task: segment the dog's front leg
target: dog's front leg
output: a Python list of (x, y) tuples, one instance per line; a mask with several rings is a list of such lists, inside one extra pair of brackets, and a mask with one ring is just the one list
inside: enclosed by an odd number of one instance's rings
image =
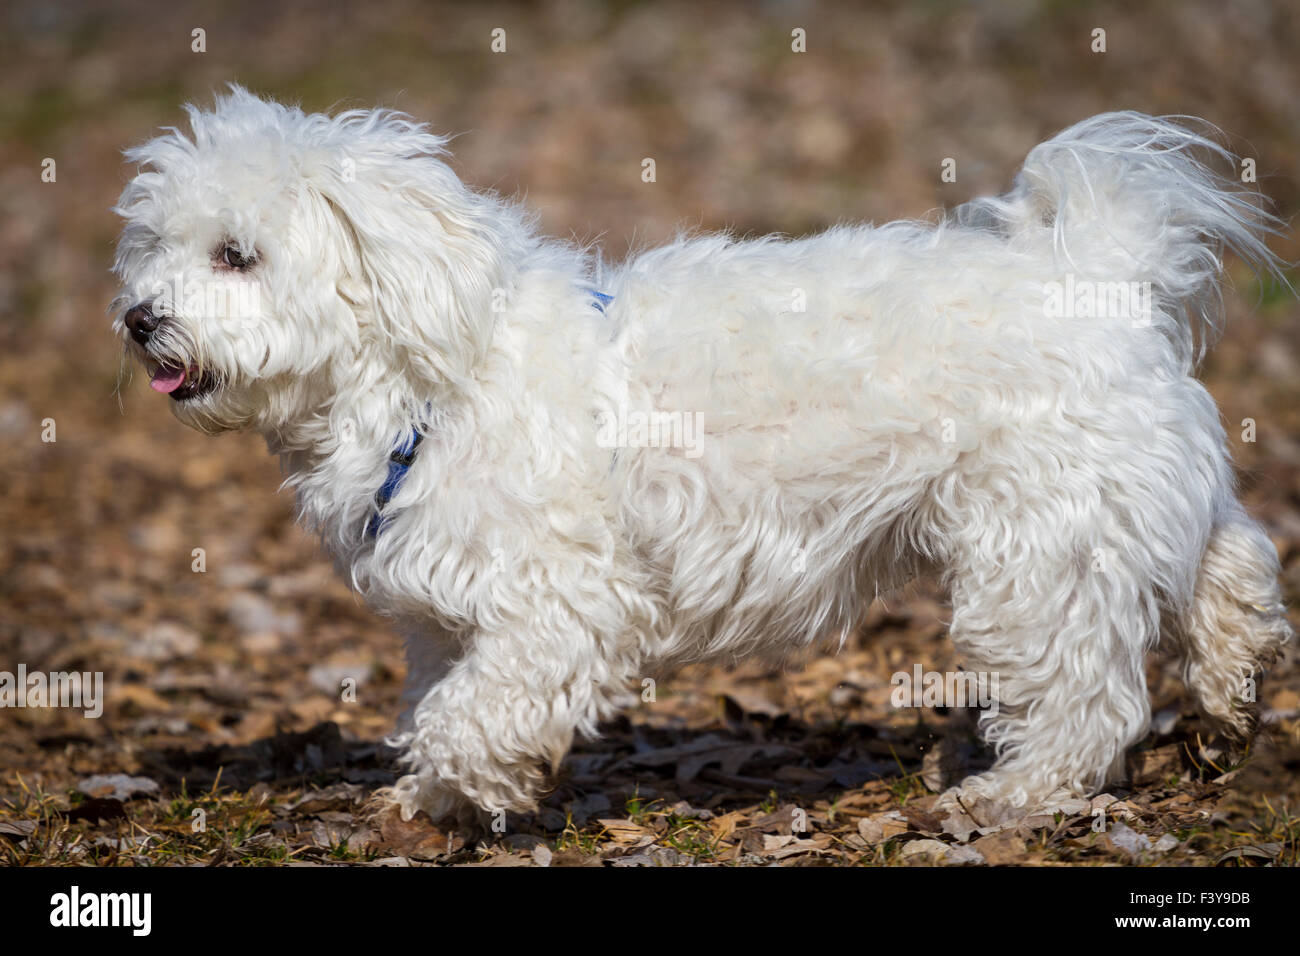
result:
[(464, 653), (422, 697), (392, 742), (405, 750), (403, 760), (411, 769), (390, 792), (405, 818), (422, 809), (435, 820), (451, 814), (464, 816), (475, 808), (486, 813), (532, 811), (549, 772), (557, 768), (577, 732), (593, 734), (599, 720), (611, 713), (636, 667), (635, 644), (596, 633), (565, 599), (534, 597), (526, 617), (497, 627), (483, 628), (463, 642)]
[(444, 679), (462, 651), (462, 646), (455, 636), (438, 627), (413, 626), (406, 629), (405, 653), (407, 665), (407, 672), (401, 696), (404, 708), (397, 721), (397, 738), (414, 730), (416, 712), (420, 703), (436, 685)]

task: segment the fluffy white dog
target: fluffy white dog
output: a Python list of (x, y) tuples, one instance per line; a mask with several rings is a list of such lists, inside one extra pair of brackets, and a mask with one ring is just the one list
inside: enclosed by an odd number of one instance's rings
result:
[(1033, 149), (1008, 194), (967, 204), (940, 221), (843, 226), (804, 239), (689, 236), (607, 268), (589, 251), (543, 237), (518, 205), (466, 187), (443, 161), (445, 140), (404, 115), (383, 110), (312, 116), (233, 87), (209, 112), (190, 107), (191, 134), (173, 130), (125, 154), (142, 168), (121, 194), (116, 327), (182, 422), (208, 432), (253, 428), (283, 460), (302, 512), (361, 595), (409, 634), (409, 706), (395, 735), (410, 770), (391, 792), (405, 811), (528, 810), (577, 733), (592, 734), (644, 679), (690, 661), (777, 655), (853, 629), (874, 596), (928, 570), (951, 592), (951, 635), (969, 669), (998, 674), (998, 703), (980, 718), (998, 762), (961, 791), (1027, 806), (1063, 787), (1085, 793), (1122, 773), (1124, 753), (1149, 724), (1143, 657), (1162, 637), (1177, 650), (1192, 694), (1211, 721), (1240, 738), (1251, 731), (1248, 679), (1289, 641), (1271, 541), (1237, 502), (1228, 445), (1215, 402), (1192, 373), (1221, 313), (1218, 283), (1225, 246), (1271, 269), (1264, 236), (1277, 228), (1253, 194), (1203, 163), (1230, 154), (1181, 124), (1129, 112), (1095, 116)]

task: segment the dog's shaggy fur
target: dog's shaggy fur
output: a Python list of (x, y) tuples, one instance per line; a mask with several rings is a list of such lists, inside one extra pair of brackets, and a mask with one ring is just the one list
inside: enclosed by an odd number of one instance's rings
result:
[[(1094, 117), (1032, 149), (1010, 193), (963, 206), (939, 222), (841, 226), (807, 239), (688, 237), (605, 268), (588, 251), (542, 237), (518, 205), (465, 187), (443, 161), (445, 140), (403, 115), (382, 110), (311, 116), (233, 87), (209, 113), (190, 107), (191, 134), (173, 130), (126, 154), (143, 168), (122, 193), (116, 325), (183, 422), (205, 431), (256, 429), (282, 458), (301, 510), (359, 592), (409, 633), (409, 706), (395, 737), (411, 770), (392, 791), (404, 811), (528, 810), (577, 733), (591, 734), (644, 679), (686, 662), (777, 655), (854, 628), (872, 597), (922, 571), (936, 572), (952, 596), (951, 636), (969, 668), (998, 674), (998, 705), (981, 722), (999, 757), (992, 771), (963, 781), (962, 791), (1028, 806), (1060, 788), (1088, 792), (1122, 772), (1123, 756), (1149, 723), (1143, 656), (1162, 636), (1181, 656), (1188, 686), (1208, 717), (1239, 737), (1250, 732), (1247, 680), (1288, 641), (1272, 544), (1236, 500), (1227, 439), (1214, 401), (1192, 373), (1221, 316), (1217, 285), (1225, 246), (1271, 269), (1263, 237), (1277, 227), (1250, 191), (1204, 164), (1229, 154), (1182, 123), (1125, 112)], [(421, 436), (405, 478), (391, 481), (390, 452)], [(1108, 307), (1114, 288), (1139, 290), (1140, 313)]]

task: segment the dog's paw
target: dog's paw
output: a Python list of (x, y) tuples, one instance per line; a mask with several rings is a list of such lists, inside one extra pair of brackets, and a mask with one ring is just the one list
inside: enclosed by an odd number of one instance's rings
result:
[(1002, 798), (988, 795), (975, 788), (968, 789), (963, 786), (955, 786), (941, 793), (932, 806), (930, 811), (943, 819), (967, 820), (972, 829), (992, 827), (1023, 816), (1026, 810)]
[(409, 821), (417, 812), (424, 811), (433, 822), (464, 827), (482, 823), (482, 811), (458, 792), (441, 785), (432, 778), (415, 774), (407, 774), (397, 780), (393, 786), (380, 791), (378, 796), (396, 806), (402, 821)]
[(937, 798), (933, 807), (934, 812), (963, 813), (979, 821), (982, 827), (1012, 815), (1022, 816), (1077, 802), (1081, 795), (1063, 787), (1045, 789), (1016, 775), (993, 770), (965, 778), (960, 784), (945, 791)]

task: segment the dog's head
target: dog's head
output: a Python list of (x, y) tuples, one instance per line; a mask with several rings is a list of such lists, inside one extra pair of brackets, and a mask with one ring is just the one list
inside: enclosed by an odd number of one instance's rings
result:
[(493, 290), (504, 284), (503, 207), (499, 200), (469, 191), (442, 160), (445, 141), (402, 114), (381, 110), (309, 115), (233, 87), (209, 112), (189, 106), (190, 134), (173, 129), (125, 154), (139, 169), (114, 210), (125, 219), (113, 268), (123, 287), (114, 304), (115, 328), (183, 422), (209, 432), (248, 427), (277, 432), (309, 417), (330, 415), (339, 396), (351, 390), (432, 391), (468, 381), (491, 340)]

